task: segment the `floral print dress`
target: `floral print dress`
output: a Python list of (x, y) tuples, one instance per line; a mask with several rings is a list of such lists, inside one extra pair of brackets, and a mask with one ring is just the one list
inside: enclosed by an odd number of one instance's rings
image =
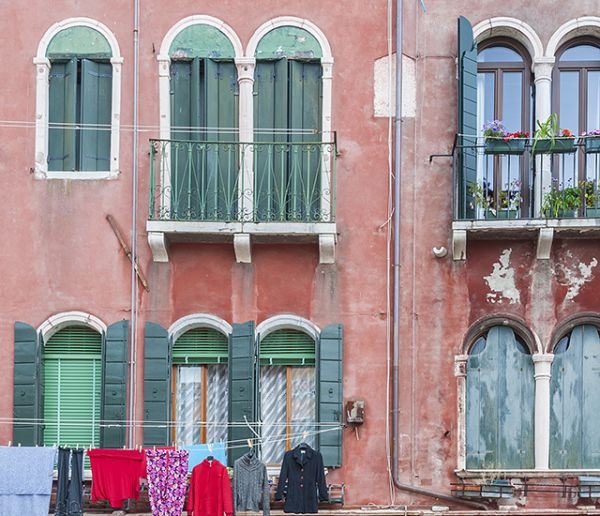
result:
[(153, 516), (181, 516), (183, 509), (186, 494), (189, 452), (185, 450), (146, 450), (148, 487), (149, 499)]

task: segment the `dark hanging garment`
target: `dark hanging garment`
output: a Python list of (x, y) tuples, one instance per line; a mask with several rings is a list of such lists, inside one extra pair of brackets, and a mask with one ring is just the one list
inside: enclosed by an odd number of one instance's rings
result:
[[(57, 491), (55, 509), (55, 516), (83, 516), (82, 506), (83, 492), (83, 450), (64, 448), (59, 448), (58, 456), (57, 481)], [(69, 482), (69, 470), (71, 474), (71, 478)]]
[(234, 462), (233, 488), (234, 508), (235, 512), (246, 511), (258, 512), (262, 507), (263, 516), (269, 516), (270, 512), (270, 492), (266, 465), (260, 461), (253, 450), (252, 450)]
[(275, 499), (280, 500), (285, 497), (284, 512), (289, 513), (318, 513), (318, 501), (328, 501), (328, 493), (325, 478), (322, 454), (304, 443), (285, 453), (280, 473)]

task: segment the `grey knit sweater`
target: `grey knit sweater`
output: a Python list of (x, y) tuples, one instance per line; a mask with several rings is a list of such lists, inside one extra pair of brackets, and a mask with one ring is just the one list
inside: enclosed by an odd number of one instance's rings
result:
[(270, 512), (270, 493), (266, 466), (253, 454), (251, 458), (248, 452), (234, 463), (233, 489), (234, 507), (235, 511), (259, 511), (259, 505), (262, 506), (263, 516), (269, 516)]

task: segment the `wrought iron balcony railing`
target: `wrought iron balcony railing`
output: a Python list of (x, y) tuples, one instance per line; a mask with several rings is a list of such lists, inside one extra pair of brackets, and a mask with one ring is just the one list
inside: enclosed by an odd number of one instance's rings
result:
[(270, 222), (303, 223), (335, 222), (335, 175), (336, 149), (334, 142), (285, 142), (253, 143), (150, 140), (150, 173), (149, 220), (217, 222)]
[(453, 173), (455, 189), (453, 202), (455, 220), (533, 219), (590, 218), (600, 218), (600, 153), (600, 139), (572, 138), (566, 139), (556, 138), (555, 142), (539, 140), (535, 147), (530, 139), (506, 141), (502, 140), (492, 141), (481, 138), (457, 136), (452, 154), (453, 158)]

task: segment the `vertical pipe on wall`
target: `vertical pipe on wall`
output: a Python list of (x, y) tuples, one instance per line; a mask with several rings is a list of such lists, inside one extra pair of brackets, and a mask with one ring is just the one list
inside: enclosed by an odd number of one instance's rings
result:
[(393, 220), (393, 235), (394, 239), (393, 252), (393, 310), (392, 315), (393, 335), (392, 392), (392, 474), (394, 486), (401, 490), (463, 505), (486, 510), (487, 506), (480, 503), (462, 500), (449, 495), (439, 493), (410, 484), (401, 483), (398, 478), (399, 446), (399, 380), (400, 336), (399, 332), (400, 318), (400, 210), (401, 206), (402, 134), (402, 91), (403, 21), (402, 14), (403, 0), (396, 0), (396, 66), (395, 83), (396, 87), (395, 104), (394, 171)]
[(131, 303), (129, 377), (129, 400), (127, 441), (130, 447), (134, 447), (135, 429), (134, 423), (135, 417), (136, 391), (135, 365), (136, 353), (137, 327), (137, 279), (135, 267), (137, 260), (137, 206), (138, 202), (137, 195), (138, 169), (138, 111), (139, 69), (139, 0), (133, 0), (134, 17), (133, 36), (133, 129), (132, 156), (132, 203), (131, 252)]

